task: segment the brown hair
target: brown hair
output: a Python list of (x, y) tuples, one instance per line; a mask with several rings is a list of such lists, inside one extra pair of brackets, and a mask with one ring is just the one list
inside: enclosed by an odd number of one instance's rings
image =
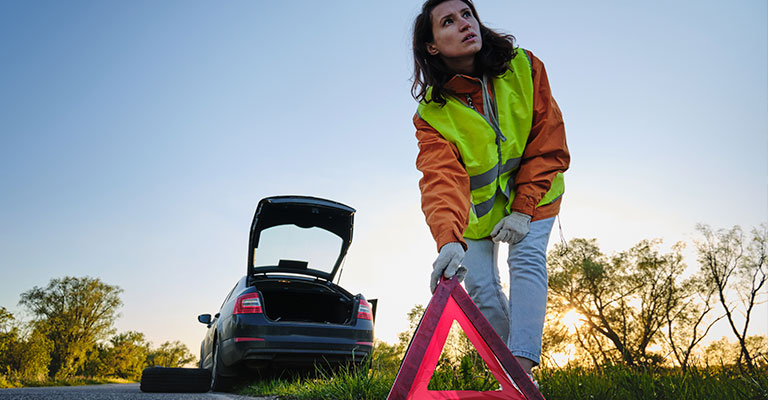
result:
[[(455, 74), (445, 64), (439, 56), (429, 54), (427, 50), (427, 43), (434, 42), (431, 13), (437, 5), (449, 0), (428, 0), (423, 4), (421, 13), (415, 18), (413, 32), (413, 46), (414, 68), (413, 83), (411, 91), (412, 96), (418, 101), (434, 101), (442, 105), (446, 103), (444, 86)], [(496, 76), (503, 74), (507, 70), (509, 61), (517, 55), (517, 48), (514, 43), (515, 39), (513, 35), (500, 34), (483, 25), (471, 0), (461, 0), (470, 8), (473, 15), (478, 20), (482, 42), (482, 48), (475, 56), (475, 66), (476, 72), (483, 75)], [(431, 85), (432, 91), (430, 98), (426, 97), (427, 89)]]

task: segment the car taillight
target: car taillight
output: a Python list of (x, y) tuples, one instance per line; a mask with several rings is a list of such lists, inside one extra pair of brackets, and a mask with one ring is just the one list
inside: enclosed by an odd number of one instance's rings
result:
[(359, 304), (358, 311), (358, 319), (362, 319), (373, 320), (373, 316), (372, 316), (370, 304), (365, 300), (361, 299)]
[(234, 314), (262, 313), (262, 309), (259, 294), (254, 292), (255, 293), (249, 293), (239, 296), (236, 301), (233, 313)]

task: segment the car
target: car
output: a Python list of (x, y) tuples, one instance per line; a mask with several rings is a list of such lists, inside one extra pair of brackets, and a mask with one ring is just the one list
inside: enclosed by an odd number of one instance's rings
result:
[(338, 284), (345, 255), (351, 244), (355, 209), (331, 200), (305, 196), (275, 196), (262, 199), (257, 206), (250, 229), (246, 274), (234, 286), (215, 315), (201, 314), (197, 320), (208, 327), (201, 345), (199, 367), (211, 370), (211, 389), (215, 391), (227, 390), (235, 377), (248, 374), (255, 376), (265, 373), (309, 369), (319, 363), (330, 367), (360, 363), (370, 356), (373, 347), (375, 300), (367, 301), (362, 294), (353, 295)]

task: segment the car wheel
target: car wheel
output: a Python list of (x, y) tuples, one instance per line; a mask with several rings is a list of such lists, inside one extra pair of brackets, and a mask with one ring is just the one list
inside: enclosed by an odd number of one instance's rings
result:
[(171, 392), (182, 393), (186, 392), (195, 393), (207, 392), (210, 388), (211, 374), (209, 370), (197, 368), (176, 368), (150, 367), (143, 370), (141, 379), (140, 388), (141, 392)]
[(221, 360), (218, 340), (214, 340), (213, 355), (212, 353), (213, 364), (211, 372), (210, 389), (217, 392), (226, 391), (230, 388), (232, 382), (232, 378), (221, 375), (221, 373), (224, 368), (223, 364)]

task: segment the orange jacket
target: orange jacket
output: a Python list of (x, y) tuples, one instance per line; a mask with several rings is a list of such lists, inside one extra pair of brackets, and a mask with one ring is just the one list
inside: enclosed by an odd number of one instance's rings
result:
[[(536, 207), (548, 190), (555, 175), (568, 169), (570, 159), (561, 112), (552, 95), (543, 63), (528, 50), (531, 61), (534, 92), (533, 119), (531, 130), (515, 179), (516, 191), (511, 210), (532, 216), (532, 221), (553, 217), (558, 214), (562, 197), (547, 205)], [(467, 249), (462, 236), (469, 222), (470, 198), (469, 176), (464, 168), (457, 147), (444, 139), (439, 132), (416, 114), (413, 118), (419, 150), (415, 166), (424, 174), (419, 183), (421, 192), (422, 208), (438, 249), (448, 242), (459, 242)], [(469, 93), (476, 109), (482, 114), (484, 105), (480, 80), (466, 75), (456, 75), (444, 87), (464, 99)]]

